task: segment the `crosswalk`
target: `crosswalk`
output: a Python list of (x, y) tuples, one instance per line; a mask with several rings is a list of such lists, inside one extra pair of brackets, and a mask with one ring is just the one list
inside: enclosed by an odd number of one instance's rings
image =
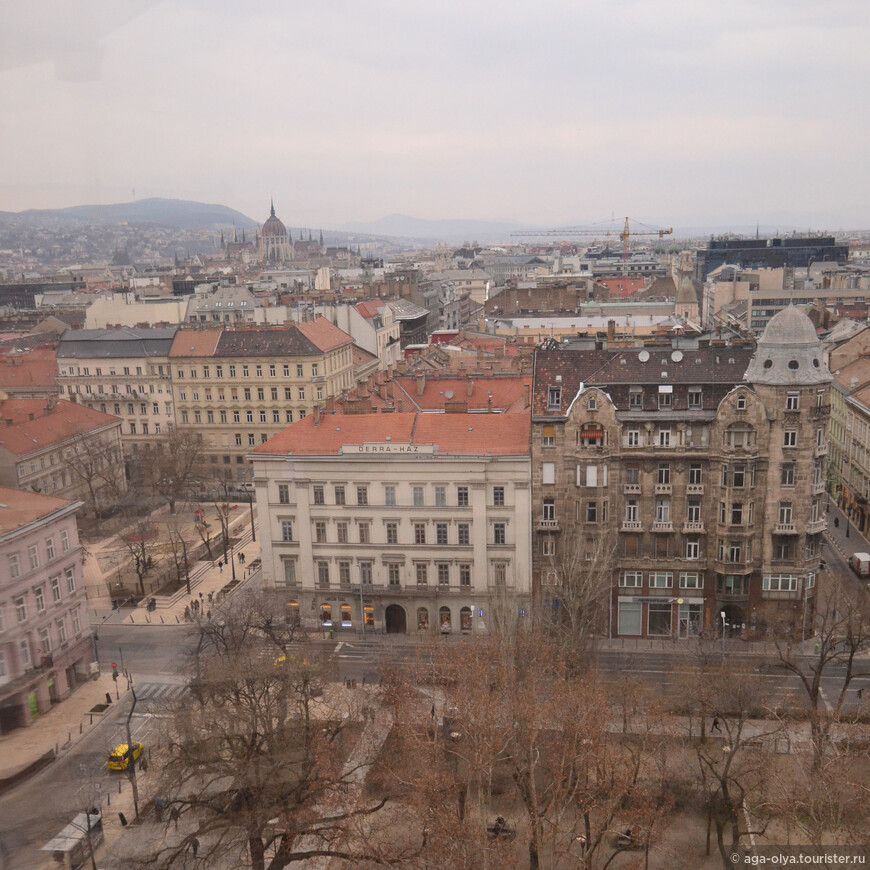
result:
[(188, 697), (190, 692), (189, 688), (186, 684), (172, 683), (144, 682), (135, 686), (135, 690), (137, 701), (137, 713), (143, 713), (156, 712), (174, 705)]

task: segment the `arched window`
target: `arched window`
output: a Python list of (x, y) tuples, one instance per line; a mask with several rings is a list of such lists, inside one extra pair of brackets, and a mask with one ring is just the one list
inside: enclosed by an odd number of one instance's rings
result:
[(461, 608), (460, 614), (461, 626), (461, 631), (464, 633), (469, 633), (472, 629), (472, 612), (471, 608), (466, 606), (466, 607)]
[(449, 633), (451, 630), (451, 615), (449, 607), (443, 605), (439, 610), (439, 626), (442, 633)]
[(417, 611), (417, 626), (418, 630), (429, 630), (429, 616), (427, 608), (421, 606)]
[(365, 605), (363, 609), (364, 613), (364, 627), (374, 627), (374, 607), (371, 605)]
[(726, 428), (725, 435), (725, 445), (730, 448), (749, 448), (755, 446), (755, 431), (752, 427), (745, 423), (733, 423)]
[(344, 627), (352, 627), (351, 612), (351, 608), (349, 604), (343, 604), (340, 606), (341, 626)]
[(330, 603), (322, 603), (320, 610), (320, 619), (323, 627), (332, 627), (332, 609)]
[(297, 626), (300, 624), (300, 615), (298, 600), (292, 599), (287, 601), (285, 607), (285, 621), (288, 625)]

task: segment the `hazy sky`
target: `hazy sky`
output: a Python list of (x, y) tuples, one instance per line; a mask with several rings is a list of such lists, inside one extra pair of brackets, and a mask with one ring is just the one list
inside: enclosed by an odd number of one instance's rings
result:
[(538, 0), (534, 2), (383, 0), (257, 0), (0, 0), (0, 210), (121, 202), (153, 195), (222, 203), (263, 221), (273, 194), (278, 214), (289, 226), (330, 227), (400, 212), (426, 218), (502, 218), (554, 224), (626, 215), (662, 225), (708, 222), (792, 223), (810, 228), (870, 227), (870, 4), (865, 0), (619, 0)]

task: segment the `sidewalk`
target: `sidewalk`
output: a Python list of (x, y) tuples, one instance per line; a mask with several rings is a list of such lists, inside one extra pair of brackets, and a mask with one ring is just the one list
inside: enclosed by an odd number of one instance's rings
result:
[[(48, 753), (61, 755), (99, 723), (112, 707), (91, 715), (89, 711), (99, 705), (105, 706), (106, 694), (110, 693), (113, 702), (117, 703), (116, 686), (109, 672), (80, 686), (64, 700), (57, 704), (26, 727), (20, 728), (0, 737), (0, 781), (19, 773)], [(117, 687), (122, 697), (126, 691), (126, 681), (121, 678)]]

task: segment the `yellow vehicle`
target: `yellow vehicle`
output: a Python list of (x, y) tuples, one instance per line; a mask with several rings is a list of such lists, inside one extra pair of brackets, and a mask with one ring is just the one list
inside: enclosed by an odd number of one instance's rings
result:
[(138, 742), (134, 742), (131, 747), (123, 743), (116, 746), (114, 750), (110, 753), (107, 765), (108, 769), (122, 771), (127, 769), (131, 760), (134, 761), (140, 757), (144, 746)]

